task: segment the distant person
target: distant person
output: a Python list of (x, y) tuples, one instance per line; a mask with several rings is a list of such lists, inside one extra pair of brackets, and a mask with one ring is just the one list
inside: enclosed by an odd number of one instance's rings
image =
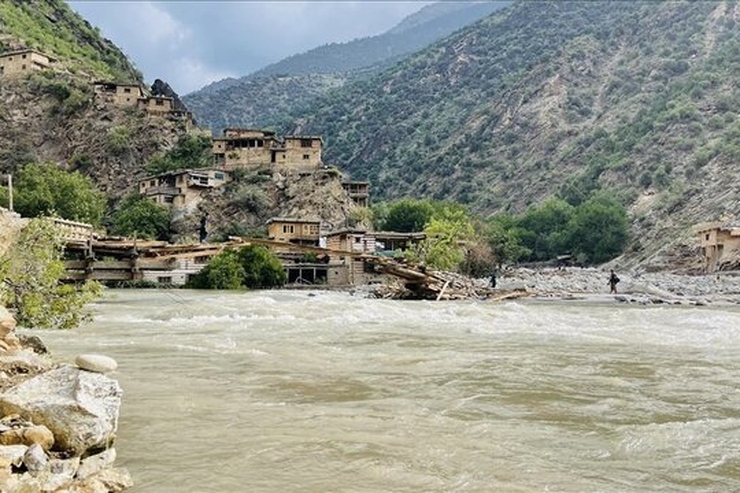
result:
[(617, 285), (620, 281), (620, 280), (613, 270), (611, 270), (609, 279), (608, 283), (610, 287), (610, 293), (615, 294), (617, 293)]
[(207, 232), (207, 221), (208, 215), (206, 214), (201, 217), (199, 229), (199, 235), (200, 243), (201, 243), (205, 242), (208, 233)]
[(491, 275), (490, 282), (490, 287), (492, 288), (496, 288), (497, 282), (497, 272), (494, 270)]

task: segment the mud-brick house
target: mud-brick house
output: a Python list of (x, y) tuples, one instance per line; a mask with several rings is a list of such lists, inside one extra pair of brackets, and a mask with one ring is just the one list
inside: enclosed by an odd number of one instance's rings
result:
[(383, 252), (404, 251), (421, 242), (427, 237), (424, 232), (407, 232), (377, 231), (367, 233), (375, 241), (375, 247), (377, 252)]
[[(379, 280), (379, 276), (376, 272), (374, 265), (365, 255), (373, 255), (376, 251), (375, 239), (366, 230), (352, 229), (345, 229), (332, 232), (326, 235), (326, 246), (331, 252), (327, 283), (331, 285), (353, 285), (370, 284)], [(347, 252), (346, 256), (337, 252)]]
[(93, 83), (93, 88), (96, 99), (120, 107), (137, 107), (140, 99), (144, 98), (143, 88), (137, 84), (122, 84), (111, 82), (99, 81)]
[(160, 96), (149, 96), (140, 98), (137, 102), (138, 107), (150, 113), (169, 113), (174, 111), (174, 100), (172, 97)]
[(358, 207), (369, 207), (370, 183), (365, 181), (346, 181), (341, 184), (354, 205)]
[(0, 76), (6, 76), (21, 75), (34, 70), (41, 70), (50, 68), (53, 61), (50, 57), (38, 51), (27, 49), (0, 53)]
[(214, 165), (230, 170), (236, 168), (254, 168), (263, 166), (301, 171), (310, 171), (320, 168), (321, 164), (323, 143), (321, 137), (305, 136), (287, 136), (282, 139), (278, 138), (274, 132), (245, 128), (228, 128), (223, 131), (223, 137), (213, 139), (212, 150), (214, 158)]
[(291, 243), (298, 245), (314, 246), (318, 247), (320, 243), (320, 237), (321, 221), (317, 220), (288, 218), (273, 218), (267, 221), (268, 233), (268, 239), (272, 241), (277, 241)]
[(223, 186), (231, 180), (230, 175), (222, 169), (196, 169), (194, 170), (182, 170), (163, 173), (145, 178), (139, 181), (138, 190), (140, 194), (152, 198), (156, 203), (171, 207), (176, 211), (189, 212), (195, 209), (200, 201), (203, 192), (212, 189)]
[(705, 271), (710, 272), (721, 270), (724, 264), (731, 262), (736, 263), (740, 262), (740, 225), (714, 222), (697, 225), (694, 229), (698, 235), (703, 253)]

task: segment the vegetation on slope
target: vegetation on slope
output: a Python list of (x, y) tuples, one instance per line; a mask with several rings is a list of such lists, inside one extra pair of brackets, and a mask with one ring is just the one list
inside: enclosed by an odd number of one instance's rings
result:
[[(631, 205), (636, 226), (654, 231), (686, 226), (689, 222), (720, 216), (728, 203), (740, 200), (740, 192), (729, 184), (737, 180), (736, 160), (740, 157), (739, 128), (740, 89), (733, 82), (740, 74), (740, 33), (735, 19), (740, 12), (737, 4), (725, 2), (520, 2), (462, 31), (373, 78), (355, 82), (333, 92), (283, 122), (284, 132), (324, 134), (327, 144), (325, 158), (347, 168), (355, 179), (369, 179), (380, 198), (411, 196), (456, 199), (482, 212), (521, 211), (555, 194), (576, 206), (601, 189), (609, 189), (624, 205)], [(720, 185), (725, 196), (703, 196), (719, 175), (731, 178)]]
[(430, 5), (409, 16), (396, 27), (381, 35), (357, 39), (346, 43), (332, 43), (287, 58), (254, 73), (238, 79), (229, 78), (212, 84), (183, 98), (200, 123), (217, 133), (226, 127), (269, 127), (294, 108), (305, 106), (317, 96), (341, 86), (357, 77), (366, 77), (368, 73), (393, 63), (466, 25), (474, 22), (510, 3), (509, 1), (487, 2), (442, 2)]
[(61, 0), (1, 0), (0, 5), (0, 52), (11, 50), (23, 47), (36, 49), (60, 61), (71, 71), (80, 71), (90, 76), (123, 82), (136, 80), (140, 81), (142, 77), (125, 56), (113, 43), (102, 37), (99, 31), (75, 13)]

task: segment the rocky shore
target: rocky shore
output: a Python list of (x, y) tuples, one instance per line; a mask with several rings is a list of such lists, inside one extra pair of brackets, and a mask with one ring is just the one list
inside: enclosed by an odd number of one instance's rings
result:
[(48, 354), (42, 342), (34, 337), (18, 337), (15, 332), (15, 321), (5, 308), (0, 307), (0, 493), (45, 492), (86, 493), (106, 493), (123, 491), (133, 485), (129, 473), (124, 469), (114, 467), (116, 452), (113, 446), (117, 429), (122, 393), (119, 383), (107, 374), (116, 368), (115, 360), (99, 355), (80, 355), (73, 365), (55, 363)]
[[(625, 272), (615, 271), (620, 280), (617, 286), (617, 294), (611, 294), (608, 283), (609, 269), (568, 267), (566, 268), (541, 268), (537, 269), (519, 268), (504, 269), (498, 273), (496, 290), (503, 292), (522, 290), (526, 291), (531, 299), (573, 300), (647, 304), (726, 305), (740, 304), (740, 273), (717, 273), (710, 275), (681, 275), (677, 274), (633, 271)], [(482, 285), (488, 283), (488, 279), (477, 281)]]

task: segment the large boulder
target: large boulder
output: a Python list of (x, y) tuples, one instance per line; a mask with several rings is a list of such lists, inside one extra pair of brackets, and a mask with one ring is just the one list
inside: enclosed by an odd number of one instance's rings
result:
[(100, 373), (95, 373), (66, 365), (24, 381), (0, 396), (0, 415), (17, 414), (35, 424), (45, 426), (53, 433), (55, 441), (54, 450), (64, 450), (80, 456), (89, 452), (93, 453), (110, 447), (114, 440), (118, 422), (122, 393), (118, 382)]

